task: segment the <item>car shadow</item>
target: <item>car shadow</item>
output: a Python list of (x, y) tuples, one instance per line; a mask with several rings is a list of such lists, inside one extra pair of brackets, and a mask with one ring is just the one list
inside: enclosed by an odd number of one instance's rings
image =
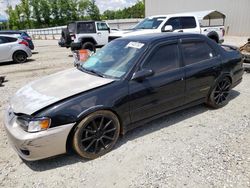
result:
[(23, 63), (16, 63), (12, 61), (0, 63), (0, 67), (3, 66), (8, 66), (20, 64), (24, 64), (35, 61), (35, 59), (27, 59), (27, 61)]
[[(114, 150), (127, 143), (128, 142), (151, 133), (174, 125), (189, 118), (199, 115), (211, 109), (205, 105), (201, 104), (196, 106), (185, 109), (157, 119), (150, 122), (140, 127), (136, 128), (131, 131), (127, 132), (125, 135), (120, 138), (113, 149)], [(25, 161), (24, 162), (31, 170), (42, 172), (40, 171), (45, 171), (66, 166), (77, 163), (85, 163), (91, 161), (89, 160), (83, 159), (76, 154), (72, 152), (67, 154), (66, 154), (47, 159), (42, 160), (33, 162)], [(233, 90), (230, 96), (230, 100), (232, 100), (239, 96), (241, 94), (237, 91)]]

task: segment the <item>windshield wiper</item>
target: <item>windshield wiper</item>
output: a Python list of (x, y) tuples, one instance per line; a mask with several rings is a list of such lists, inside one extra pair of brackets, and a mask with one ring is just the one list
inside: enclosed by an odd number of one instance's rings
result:
[(94, 70), (84, 68), (83, 66), (79, 66), (78, 69), (82, 70), (84, 72), (91, 73), (97, 75), (97, 76), (105, 78), (106, 76), (99, 72)]
[(87, 71), (99, 76), (104, 78), (106, 76), (101, 73), (97, 71), (88, 69), (84, 69), (86, 70), (87, 70)]

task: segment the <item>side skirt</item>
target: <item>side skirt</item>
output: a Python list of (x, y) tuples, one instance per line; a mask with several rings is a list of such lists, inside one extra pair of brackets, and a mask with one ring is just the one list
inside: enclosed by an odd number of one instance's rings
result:
[(206, 102), (206, 100), (207, 99), (203, 98), (201, 99), (200, 99), (190, 103), (184, 105), (173, 109), (162, 113), (160, 114), (158, 114), (152, 117), (135, 122), (131, 124), (124, 126), (123, 132), (120, 134), (124, 135), (129, 131), (136, 128), (141, 126), (147, 123), (160, 118), (161, 117), (171, 114), (175, 112), (189, 108)]

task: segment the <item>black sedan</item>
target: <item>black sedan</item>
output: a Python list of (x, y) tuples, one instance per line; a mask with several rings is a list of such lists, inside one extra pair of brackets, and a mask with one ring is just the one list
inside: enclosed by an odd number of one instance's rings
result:
[(76, 69), (71, 69), (48, 76), (40, 80), (32, 82), (21, 89), (13, 96), (6, 114), (5, 125), (9, 138), (15, 149), (21, 157), (27, 160), (37, 160), (64, 153), (72, 147), (81, 157), (93, 159), (105, 154), (113, 148), (120, 134), (124, 134), (129, 130), (161, 116), (201, 103), (205, 103), (214, 108), (220, 108), (228, 103), (230, 90), (241, 82), (243, 73), (241, 53), (230, 48), (223, 48), (204, 36), (193, 34), (168, 34), (164, 33), (129, 37), (115, 40), (105, 46)]

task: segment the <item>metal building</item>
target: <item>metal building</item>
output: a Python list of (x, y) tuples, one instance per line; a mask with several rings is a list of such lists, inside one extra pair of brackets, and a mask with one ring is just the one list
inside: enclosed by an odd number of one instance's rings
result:
[(225, 30), (228, 35), (239, 36), (246, 36), (250, 37), (250, 0), (145, 0), (146, 16), (149, 16), (163, 14), (167, 14), (198, 11), (209, 10), (218, 10), (226, 15)]

